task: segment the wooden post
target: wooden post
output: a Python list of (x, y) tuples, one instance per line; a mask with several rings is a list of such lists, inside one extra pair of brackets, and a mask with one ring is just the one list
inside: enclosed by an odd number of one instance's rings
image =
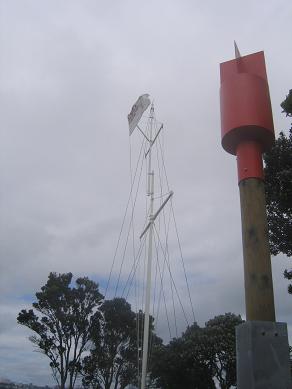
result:
[(244, 263), (245, 294), (246, 312), (246, 320), (271, 321), (275, 321), (275, 314), (271, 262), (268, 238), (267, 221), (265, 203), (265, 194), (264, 183), (261, 179), (255, 178), (250, 178), (240, 181), (239, 185), (241, 208), (242, 230), (243, 255)]
[(226, 151), (237, 156), (238, 177), (241, 207), (242, 231), (245, 289), (246, 317), (247, 321), (236, 328), (237, 382), (238, 389), (258, 389), (262, 388), (277, 389), (292, 389), (291, 381), (287, 327), (285, 323), (275, 323), (275, 314), (271, 262), (268, 238), (262, 153), (270, 149), (274, 141), (274, 129), (267, 77), (263, 52), (255, 53), (241, 58), (237, 49), (235, 60), (228, 61), (220, 65), (221, 81), (220, 89), (222, 145)]

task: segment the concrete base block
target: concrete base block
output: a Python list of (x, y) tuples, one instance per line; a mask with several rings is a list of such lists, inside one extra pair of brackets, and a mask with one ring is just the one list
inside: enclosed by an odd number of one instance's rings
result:
[(248, 321), (236, 327), (236, 342), (237, 364), (237, 385), (238, 389), (292, 389), (291, 379), (287, 327), (286, 323), (279, 323), (263, 321)]

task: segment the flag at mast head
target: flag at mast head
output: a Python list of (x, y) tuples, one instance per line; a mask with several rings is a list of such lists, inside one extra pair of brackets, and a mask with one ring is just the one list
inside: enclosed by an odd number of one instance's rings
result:
[(149, 94), (142, 94), (138, 99), (133, 106), (130, 113), (128, 115), (129, 131), (130, 136), (139, 122), (143, 114), (150, 104)]

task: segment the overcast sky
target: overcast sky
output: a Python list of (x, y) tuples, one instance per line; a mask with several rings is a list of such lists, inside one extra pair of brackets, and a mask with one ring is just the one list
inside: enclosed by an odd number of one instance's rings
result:
[[(242, 55), (264, 50), (265, 54), (276, 132), (289, 129), (290, 122), (281, 112), (280, 104), (292, 86), (291, 59), (291, 3), (282, 0), (244, 1), (149, 0), (144, 2), (131, 0), (0, 0), (0, 124), (1, 252), (0, 289), (0, 377), (21, 382), (39, 384), (53, 384), (47, 359), (34, 351), (28, 339), (29, 331), (16, 324), (17, 312), (30, 307), (35, 294), (46, 281), (49, 272), (73, 272), (74, 276), (87, 276), (101, 283), (107, 279), (129, 191), (129, 143), (126, 117), (139, 94), (149, 93), (155, 101), (156, 116), (164, 123), (165, 153), (171, 186), (175, 193), (174, 203), (196, 316), (200, 325), (215, 315), (230, 312), (244, 315), (243, 273), (239, 200), (235, 158), (223, 151), (220, 144), (219, 63), (234, 58), (233, 40), (236, 40)], [(287, 283), (281, 274), (290, 263), (285, 257), (272, 258), (277, 320), (287, 322), (292, 334), (291, 299), (287, 293)]]

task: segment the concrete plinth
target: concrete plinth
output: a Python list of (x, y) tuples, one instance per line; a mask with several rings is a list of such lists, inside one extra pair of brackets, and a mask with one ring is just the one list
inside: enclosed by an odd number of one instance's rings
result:
[(289, 357), (289, 347), (288, 342), (287, 327), (286, 323), (279, 323), (264, 321), (248, 321), (236, 327), (236, 342), (237, 364), (237, 385), (238, 389), (292, 389)]

